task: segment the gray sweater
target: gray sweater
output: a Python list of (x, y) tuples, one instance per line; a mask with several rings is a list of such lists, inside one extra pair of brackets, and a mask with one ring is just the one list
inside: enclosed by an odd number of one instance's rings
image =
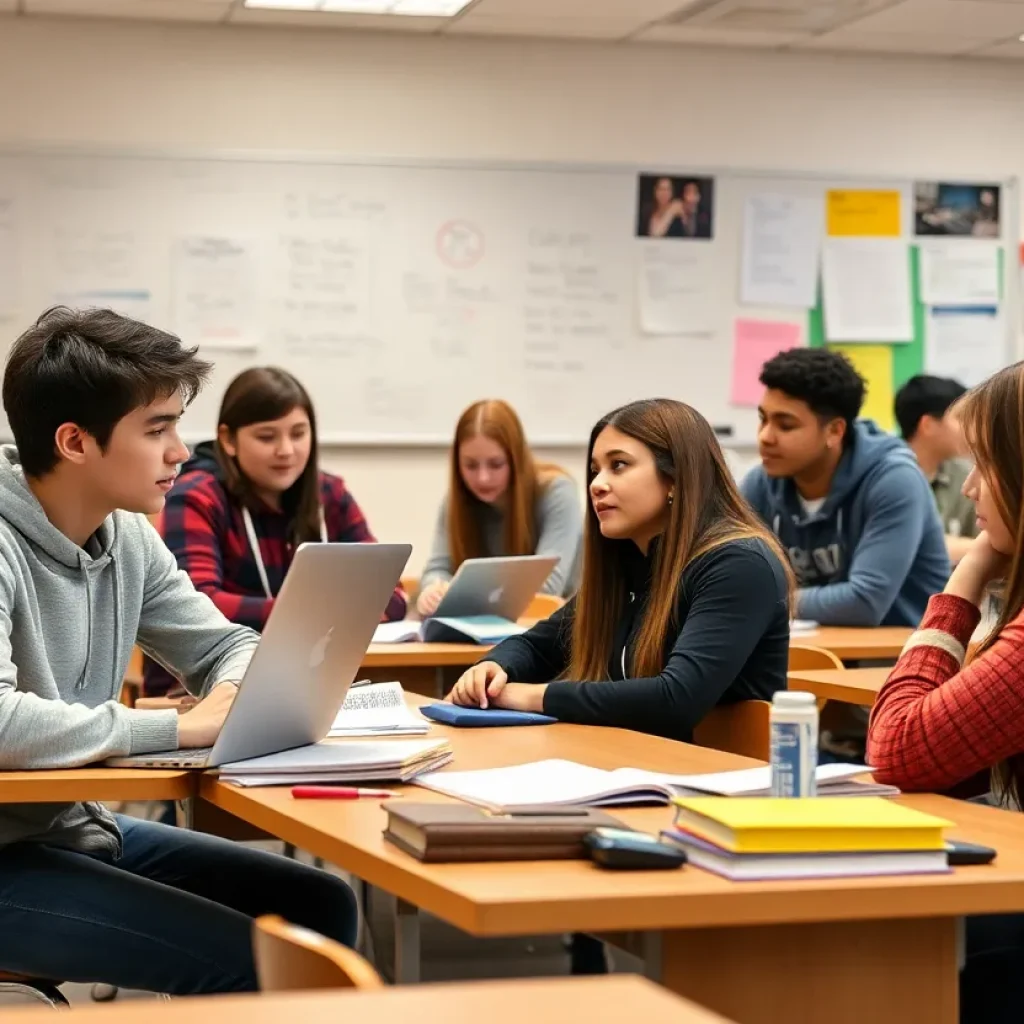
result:
[[(581, 565), (582, 513), (575, 483), (567, 476), (557, 475), (541, 490), (536, 503), (537, 544), (534, 554), (559, 557), (559, 562), (543, 586), (542, 592), (565, 597), (571, 596), (578, 588)], [(420, 584), (421, 590), (438, 581), (449, 581), (453, 575), (448, 539), (448, 500), (447, 496), (440, 507), (431, 554), (422, 573)], [(504, 546), (505, 517), (502, 509), (478, 502), (477, 506), (485, 555), (490, 558), (508, 554)]]
[[(26, 483), (14, 446), (0, 447), (0, 770), (55, 769), (85, 765), (109, 757), (173, 749), (177, 746), (177, 712), (132, 710), (117, 701), (134, 643), (182, 677), (190, 691), (198, 695), (219, 681), (241, 678), (259, 639), (251, 630), (230, 624), (207, 597), (197, 592), (145, 516), (119, 511), (107, 518), (83, 550), (52, 525)], [(0, 846), (29, 838), (79, 850), (120, 852), (120, 836), (112, 816), (98, 804), (0, 804)]]

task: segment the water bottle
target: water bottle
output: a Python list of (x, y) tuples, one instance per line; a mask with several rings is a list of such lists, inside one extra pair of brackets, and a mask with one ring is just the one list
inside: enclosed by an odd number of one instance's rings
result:
[(779, 691), (774, 694), (770, 714), (771, 792), (773, 797), (812, 797), (816, 795), (816, 775), (818, 743), (818, 709), (814, 694), (797, 691)]

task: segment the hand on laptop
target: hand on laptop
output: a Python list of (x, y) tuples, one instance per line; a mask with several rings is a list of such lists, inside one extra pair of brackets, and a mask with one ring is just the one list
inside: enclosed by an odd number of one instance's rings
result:
[(449, 586), (449, 582), (439, 581), (430, 585), (420, 593), (417, 602), (417, 609), (420, 615), (425, 618), (434, 614)]
[(192, 708), (178, 717), (178, 743), (181, 748), (200, 748), (214, 745), (229, 709), (238, 691), (237, 686), (219, 684), (204, 698)]
[(502, 691), (508, 683), (508, 677), (504, 670), (494, 662), (485, 661), (471, 668), (459, 678), (446, 700), (461, 706), (488, 708), (489, 701), (496, 703)]

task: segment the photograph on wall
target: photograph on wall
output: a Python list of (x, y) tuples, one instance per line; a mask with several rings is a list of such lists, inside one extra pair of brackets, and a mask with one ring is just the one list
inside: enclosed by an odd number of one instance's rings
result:
[(714, 203), (714, 178), (680, 175), (640, 174), (638, 178), (638, 193), (636, 235), (643, 238), (690, 239), (711, 239), (713, 235)]
[(915, 187), (915, 235), (930, 236), (997, 238), (1001, 237), (1001, 190), (999, 185), (937, 182), (916, 182)]

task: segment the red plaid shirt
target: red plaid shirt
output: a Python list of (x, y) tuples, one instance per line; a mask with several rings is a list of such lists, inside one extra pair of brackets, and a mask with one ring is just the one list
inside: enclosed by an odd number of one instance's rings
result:
[[(964, 667), (941, 643), (953, 641), (966, 650), (981, 615), (972, 603), (953, 595), (932, 596), (916, 637), (924, 642), (906, 649), (889, 676), (871, 712), (866, 758), (878, 780), (910, 791), (943, 791), (984, 773), (1012, 755), (1024, 753), (1024, 614), (1007, 625), (990, 649)], [(935, 631), (930, 642), (926, 631)]]
[[(161, 533), (181, 568), (187, 572), (196, 588), (209, 596), (229, 620), (262, 631), (276, 599), (265, 594), (246, 532), (240, 506), (229, 496), (216, 474), (203, 468), (184, 472), (168, 495), (161, 521)], [(329, 542), (371, 542), (375, 540), (360, 509), (340, 477), (320, 473), (320, 495)], [(278, 594), (295, 552), (289, 541), (287, 516), (267, 508), (251, 513), (271, 593)], [(166, 692), (175, 682), (161, 667), (146, 659), (145, 690), (148, 695)], [(407, 600), (401, 588), (396, 588), (382, 618), (386, 621), (404, 618)]]

